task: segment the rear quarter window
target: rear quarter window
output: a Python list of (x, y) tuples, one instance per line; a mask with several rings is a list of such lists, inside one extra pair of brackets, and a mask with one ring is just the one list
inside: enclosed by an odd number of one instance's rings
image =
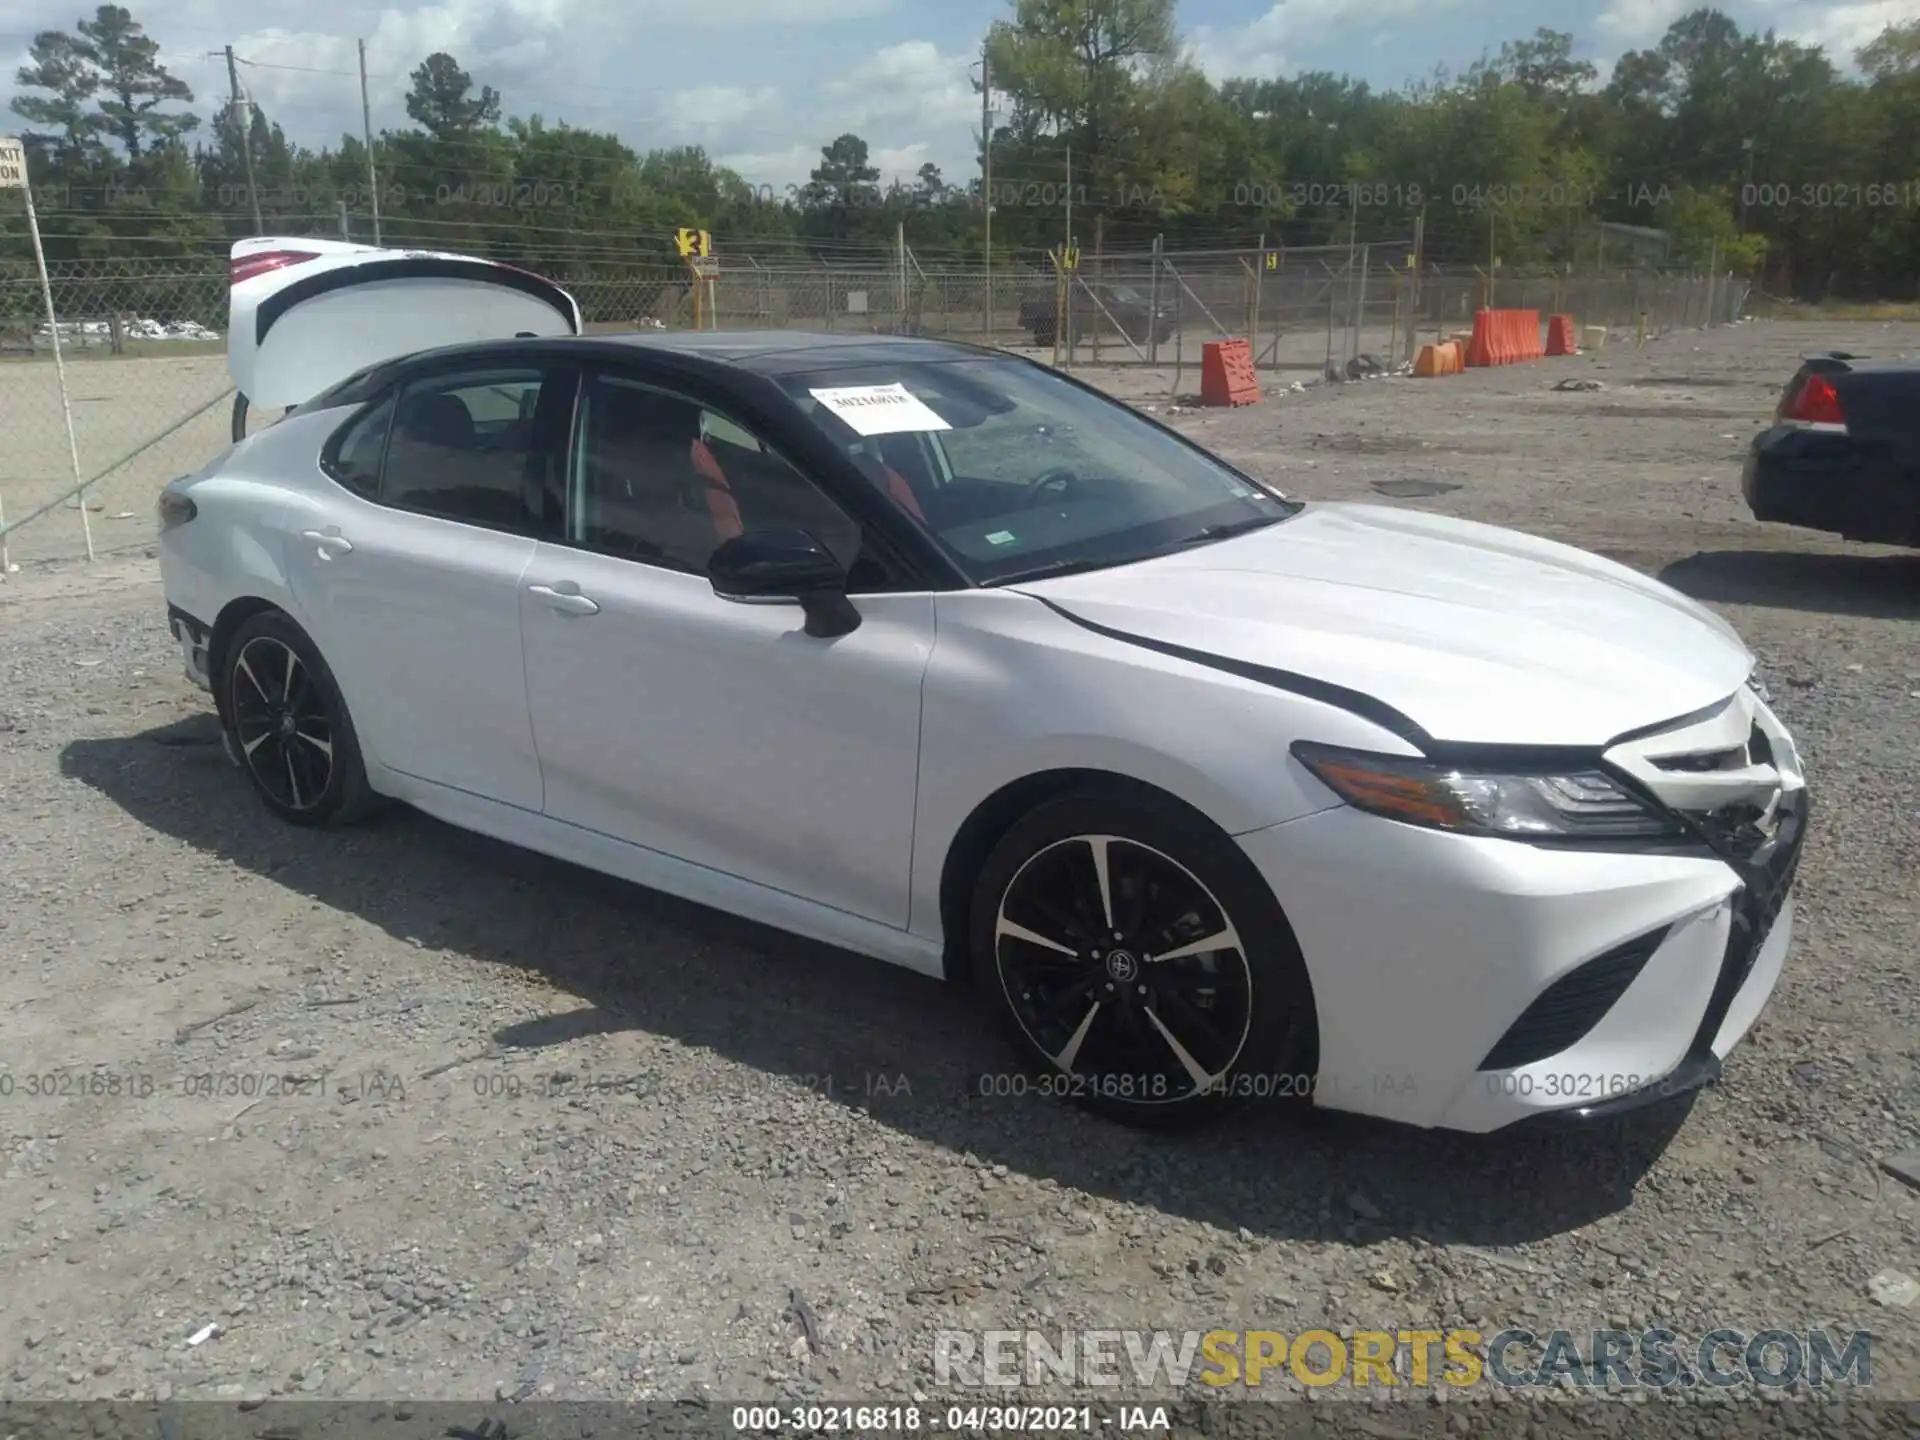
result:
[(395, 395), (390, 393), (383, 401), (350, 422), (339, 435), (323, 468), (331, 477), (358, 493), (371, 498), (378, 494), (383, 457), (395, 407)]

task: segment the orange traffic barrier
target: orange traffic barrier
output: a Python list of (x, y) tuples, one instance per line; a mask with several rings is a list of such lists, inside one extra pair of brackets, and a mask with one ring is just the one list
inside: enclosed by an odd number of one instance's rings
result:
[(1473, 335), (1465, 356), (1465, 365), (1474, 367), (1510, 364), (1541, 358), (1544, 353), (1541, 340), (1539, 311), (1535, 310), (1507, 310), (1481, 309), (1476, 314)]
[(1416, 359), (1413, 372), (1416, 377), (1433, 377), (1461, 373), (1464, 363), (1461, 348), (1457, 343), (1448, 342), (1440, 344), (1430, 344), (1422, 347)]
[(1260, 394), (1250, 344), (1245, 338), (1203, 343), (1201, 374), (1201, 404), (1212, 407), (1244, 405), (1259, 402)]
[(1565, 313), (1549, 316), (1547, 341), (1545, 353), (1549, 356), (1565, 356), (1579, 354), (1574, 317)]

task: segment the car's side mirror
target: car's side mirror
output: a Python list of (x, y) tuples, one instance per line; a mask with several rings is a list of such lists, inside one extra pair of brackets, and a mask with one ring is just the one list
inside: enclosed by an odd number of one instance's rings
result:
[(708, 574), (715, 595), (739, 603), (800, 603), (805, 613), (805, 634), (819, 638), (830, 638), (851, 632), (862, 622), (858, 611), (847, 598), (847, 569), (812, 535), (802, 530), (761, 530), (735, 536), (720, 544), (708, 561)]

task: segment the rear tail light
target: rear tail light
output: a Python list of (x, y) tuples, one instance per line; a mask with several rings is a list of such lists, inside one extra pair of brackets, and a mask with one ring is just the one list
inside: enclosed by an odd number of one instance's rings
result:
[(156, 506), (161, 530), (168, 530), (191, 521), (197, 515), (197, 508), (191, 498), (177, 491), (164, 488), (160, 493)]
[(1836, 388), (1823, 374), (1816, 373), (1807, 377), (1796, 393), (1783, 408), (1781, 419), (1813, 424), (1846, 425), (1844, 410)]
[(233, 258), (230, 264), (230, 285), (237, 285), (260, 274), (300, 264), (319, 258), (316, 253), (286, 250), (261, 252)]

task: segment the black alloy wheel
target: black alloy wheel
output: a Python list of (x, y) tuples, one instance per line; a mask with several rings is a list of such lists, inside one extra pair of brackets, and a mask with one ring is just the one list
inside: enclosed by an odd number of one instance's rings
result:
[(271, 610), (247, 619), (225, 647), (222, 681), (222, 714), (233, 754), (270, 810), (282, 818), (305, 826), (354, 821), (377, 808), (378, 799), (369, 788), (352, 723), (333, 678), (310, 639), (285, 615)]
[(1312, 1031), (1310, 990), (1291, 935), (1263, 881), (1231, 842), (1188, 815), (1143, 813), (1097, 796), (1051, 802), (1014, 828), (988, 861), (974, 913), (975, 965), (1002, 1008), (1017, 1045), (1050, 1090), (1131, 1123), (1183, 1126), (1246, 1098), (1310, 1094), (1310, 1078), (1276, 1072), (1276, 1061), (1296, 1062), (1308, 1052)]

